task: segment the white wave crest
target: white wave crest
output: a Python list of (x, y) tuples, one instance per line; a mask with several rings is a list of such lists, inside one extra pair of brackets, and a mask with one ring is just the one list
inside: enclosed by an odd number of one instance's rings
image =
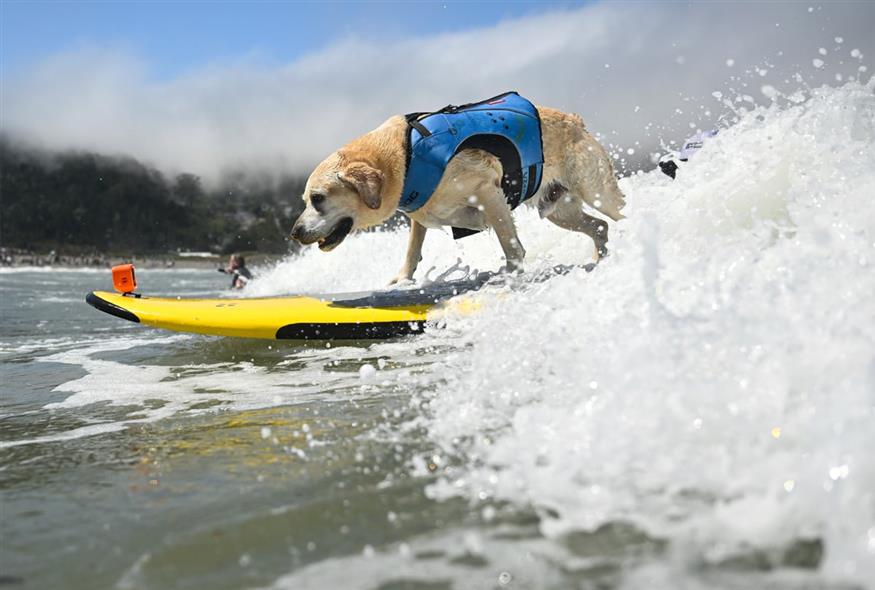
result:
[[(875, 272), (875, 85), (846, 84), (843, 88), (814, 90), (802, 103), (777, 104), (743, 113), (739, 123), (716, 137), (671, 180), (656, 171), (623, 180), (628, 217), (611, 236), (612, 256), (594, 273), (577, 272), (553, 280), (534, 291), (494, 301), (482, 314), (462, 320), (471, 349), (449, 360), (448, 383), (430, 397), (426, 425), (434, 444), (463, 461), (429, 489), (432, 497), (467, 496), (474, 502), (500, 500), (534, 507), (542, 514), (541, 530), (549, 536), (594, 529), (608, 522), (629, 521), (654, 536), (668, 539), (680, 558), (671, 561), (666, 587), (696, 571), (692, 564), (721, 565), (750, 550), (778, 554), (796, 540), (819, 539), (826, 549), (818, 570), (829, 579), (868, 584), (875, 579), (875, 459)], [(520, 233), (524, 242), (541, 229), (523, 221)]]

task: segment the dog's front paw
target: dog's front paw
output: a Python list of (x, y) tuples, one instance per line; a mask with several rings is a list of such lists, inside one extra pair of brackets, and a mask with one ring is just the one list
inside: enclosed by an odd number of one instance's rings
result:
[(498, 271), (503, 274), (520, 274), (523, 272), (523, 268), (521, 264), (509, 261)]
[(400, 273), (392, 278), (388, 284), (389, 286), (398, 285), (398, 286), (405, 285), (413, 284), (414, 282), (412, 278), (405, 273)]

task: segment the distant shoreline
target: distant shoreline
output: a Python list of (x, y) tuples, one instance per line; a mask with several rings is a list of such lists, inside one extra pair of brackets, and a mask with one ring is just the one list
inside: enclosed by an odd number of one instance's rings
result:
[[(202, 255), (195, 253), (189, 256), (176, 254), (127, 256), (115, 254), (68, 255), (51, 252), (43, 253), (4, 250), (0, 250), (0, 268), (55, 268), (59, 270), (68, 269), (107, 269), (120, 264), (133, 263), (137, 268), (150, 269), (215, 269), (226, 265), (228, 257), (223, 255)], [(281, 260), (284, 256), (243, 253), (249, 266), (260, 265)]]

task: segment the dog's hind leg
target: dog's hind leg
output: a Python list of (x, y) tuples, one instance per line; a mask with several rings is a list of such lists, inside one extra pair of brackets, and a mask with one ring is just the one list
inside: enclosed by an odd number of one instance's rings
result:
[(571, 192), (580, 196), (587, 204), (616, 221), (625, 217), (619, 212), (625, 205), (625, 198), (618, 185), (610, 157), (605, 150), (589, 133), (585, 132), (579, 141), (570, 146), (566, 154), (563, 182)]
[(562, 199), (571, 199), (567, 188), (559, 182), (554, 180), (547, 185), (544, 191), (539, 191), (539, 196), (537, 204), (537, 208), (541, 219), (548, 218), (556, 209), (559, 206)]
[(497, 181), (489, 186), (484, 186), (476, 195), (481, 206), (486, 224), (495, 231), (506, 258), (508, 269), (512, 270), (521, 267), (526, 253), (518, 237), (510, 208), (504, 194)]
[(399, 282), (411, 280), (421, 259), (421, 255), (424, 239), (427, 229), (426, 227), (411, 219), (411, 224), (407, 250), (404, 263), (399, 273), (391, 280), (389, 284), (394, 284)]
[(547, 215), (547, 219), (559, 227), (572, 231), (583, 233), (590, 237), (594, 241), (596, 251), (594, 258), (596, 262), (602, 257), (606, 256), (608, 252), (606, 246), (608, 239), (608, 222), (586, 214), (583, 210), (581, 200), (566, 193), (557, 199), (555, 204)]

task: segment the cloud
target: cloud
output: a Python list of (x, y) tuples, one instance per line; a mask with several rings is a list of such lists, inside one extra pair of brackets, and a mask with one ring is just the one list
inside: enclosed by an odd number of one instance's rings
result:
[(772, 89), (794, 89), (801, 84), (792, 75), (802, 73), (802, 84), (836, 83), (858, 74), (866, 56), (875, 54), (871, 25), (875, 20), (875, 3), (848, 3), (811, 6), (795, 3), (622, 3), (597, 3), (504, 22), (489, 28), (449, 34), (378, 41), (350, 38), (286, 65), (269, 67), (244, 58), (235, 63), (217, 64), (168, 81), (151, 78), (147, 59), (103, 47), (67, 51), (3, 81), (2, 131), (46, 148), (81, 148), (134, 155), (171, 172), (186, 170), (214, 179), (223, 168), (246, 167), (267, 170), (304, 171), (344, 142), (373, 128), (392, 113), (434, 109), (449, 103), (465, 103), (515, 88), (538, 103), (578, 112), (605, 140), (642, 153), (657, 149), (662, 139), (681, 139), (694, 127), (710, 127), (732, 110), (710, 95), (715, 91), (744, 93), (765, 102)]

